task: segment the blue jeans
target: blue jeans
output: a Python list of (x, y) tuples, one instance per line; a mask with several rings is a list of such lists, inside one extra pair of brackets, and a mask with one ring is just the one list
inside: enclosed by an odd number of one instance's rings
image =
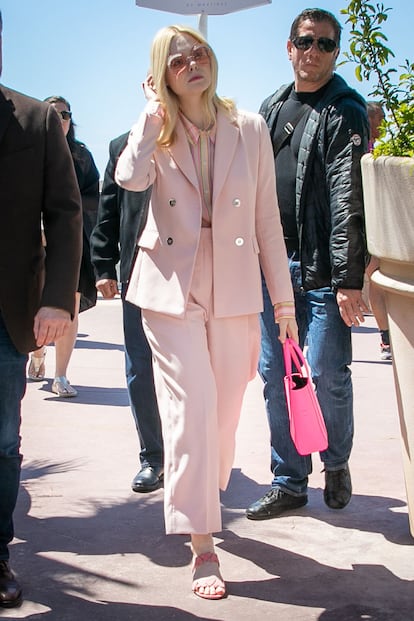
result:
[(9, 336), (0, 312), (0, 560), (8, 560), (9, 556), (8, 545), (14, 537), (13, 520), (13, 514), (15, 507), (19, 488), (21, 464), (20, 445), (21, 404), (26, 388), (26, 373), (27, 355), (17, 351)]
[(123, 321), (125, 348), (125, 368), (129, 398), (132, 412), (137, 430), (141, 447), (140, 456), (141, 467), (159, 467), (163, 465), (163, 446), (161, 426), (154, 384), (152, 364), (152, 354), (142, 327), (140, 308), (126, 301), (125, 296), (126, 288), (123, 283), (122, 288)]
[[(330, 288), (306, 291), (301, 288), (301, 272), (299, 261), (288, 260), (294, 291), (300, 346), (308, 345), (307, 357), (328, 432), (329, 448), (320, 454), (326, 470), (339, 470), (345, 466), (351, 453), (353, 437), (353, 394), (350, 365), (352, 360), (351, 331), (341, 319), (335, 296)], [(278, 339), (279, 329), (274, 320), (273, 307), (263, 280), (264, 310), (261, 316), (262, 339), (259, 372), (264, 382), (264, 395), (271, 437), (271, 469), (274, 475), (272, 487), (279, 487), (294, 495), (306, 495), (309, 474), (313, 471), (311, 457), (298, 455), (290, 436), (288, 415), (283, 387), (284, 367), (282, 347)]]

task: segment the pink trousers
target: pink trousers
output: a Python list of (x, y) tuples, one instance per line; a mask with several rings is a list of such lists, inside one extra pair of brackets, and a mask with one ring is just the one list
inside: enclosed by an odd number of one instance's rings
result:
[(153, 353), (155, 382), (163, 431), (165, 456), (164, 493), (165, 526), (167, 534), (204, 534), (222, 531), (219, 490), (227, 487), (234, 459), (236, 433), (244, 394), (248, 383), (256, 375), (260, 344), (260, 328), (257, 314), (215, 319), (212, 306), (212, 253), (211, 230), (203, 227), (185, 318), (180, 318), (146, 310), (142, 311), (144, 329)]

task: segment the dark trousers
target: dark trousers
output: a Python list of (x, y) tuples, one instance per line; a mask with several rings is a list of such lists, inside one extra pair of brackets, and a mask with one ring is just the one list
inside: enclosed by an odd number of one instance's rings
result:
[(13, 520), (13, 513), (15, 508), (19, 487), (21, 463), (20, 444), (21, 402), (26, 390), (26, 373), (27, 355), (19, 353), (16, 349), (10, 338), (0, 312), (0, 560), (7, 560), (9, 556), (8, 545), (14, 537)]
[(126, 286), (122, 285), (123, 320), (125, 349), (125, 368), (129, 398), (132, 412), (135, 422), (141, 447), (140, 456), (141, 467), (154, 466), (162, 466), (164, 461), (161, 425), (155, 391), (152, 364), (152, 354), (142, 327), (141, 314), (140, 308), (124, 300)]

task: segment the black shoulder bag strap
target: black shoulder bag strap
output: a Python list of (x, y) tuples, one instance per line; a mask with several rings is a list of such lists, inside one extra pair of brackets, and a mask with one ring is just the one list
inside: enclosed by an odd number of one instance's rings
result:
[(300, 109), (297, 114), (291, 122), (287, 122), (277, 136), (273, 136), (273, 131), (271, 135), (274, 155), (275, 159), (279, 151), (288, 138), (293, 134), (295, 128), (304, 114), (312, 107), (305, 103)]

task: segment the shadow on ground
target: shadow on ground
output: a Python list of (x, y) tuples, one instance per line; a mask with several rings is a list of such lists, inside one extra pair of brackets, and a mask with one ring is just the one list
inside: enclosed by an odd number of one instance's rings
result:
[[(185, 610), (188, 600), (177, 584), (177, 596), (170, 600), (175, 606), (140, 605), (140, 593), (144, 587), (148, 596), (149, 573), (156, 574), (157, 568), (179, 568), (190, 564), (191, 556), (186, 537), (165, 536), (162, 509), (163, 496), (161, 491), (151, 495), (132, 495), (126, 502), (86, 501), (79, 505), (79, 516), (53, 516), (40, 519), (31, 515), (30, 482), (52, 475), (63, 475), (80, 464), (38, 462), (26, 464), (23, 470), (23, 482), (16, 513), (16, 533), (20, 541), (13, 546), (13, 563), (25, 588), (25, 597), (36, 606), (39, 612), (20, 618), (50, 621), (118, 621), (139, 620), (152, 621), (205, 619)], [(229, 598), (222, 603), (228, 602), (240, 610), (240, 600), (270, 602), (287, 605), (323, 609), (318, 621), (412, 621), (412, 607), (414, 603), (414, 582), (398, 578), (382, 565), (355, 564), (345, 569), (318, 562), (304, 555), (264, 541), (237, 535), (231, 528), (235, 521), (242, 519), (247, 500), (255, 499), (266, 490), (243, 475), (240, 470), (234, 470), (228, 491), (222, 497), (225, 529), (219, 536), (218, 547), (229, 553), (237, 577), (240, 564), (247, 561), (260, 570), (260, 579), (246, 579), (244, 568), (239, 581), (228, 581)], [(348, 510), (338, 513), (328, 511), (311, 498), (309, 506), (300, 510), (301, 514), (309, 510), (313, 519), (322, 520), (336, 526), (381, 534), (394, 543), (412, 546), (412, 540), (407, 536), (406, 515), (391, 512), (392, 508), (404, 504), (391, 498), (356, 496)], [(102, 600), (96, 596), (103, 590), (109, 594)], [(320, 497), (321, 490), (311, 490), (311, 494)], [(125, 571), (132, 563), (137, 572)], [(154, 603), (158, 599), (154, 587)], [(217, 619), (226, 618), (217, 613)]]

